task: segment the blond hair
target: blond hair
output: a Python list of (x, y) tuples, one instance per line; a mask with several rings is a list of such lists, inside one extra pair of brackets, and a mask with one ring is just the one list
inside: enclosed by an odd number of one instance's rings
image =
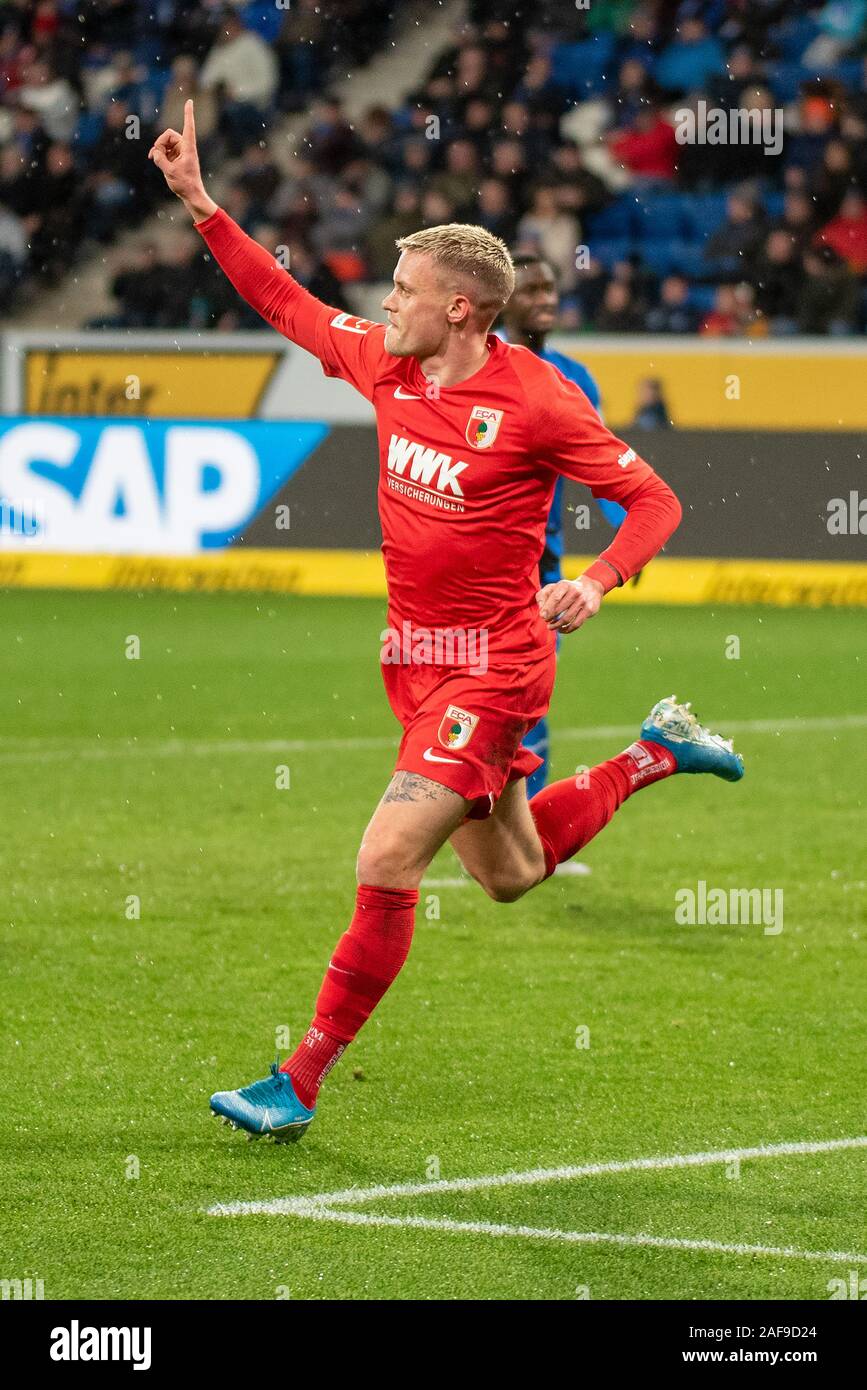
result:
[(515, 273), (510, 254), (504, 242), (481, 226), (467, 224), (452, 223), (426, 228), (396, 240), (398, 251), (416, 252), (430, 256), (438, 267), (458, 277), (474, 304), (479, 317), (487, 327), (506, 304), (514, 289)]

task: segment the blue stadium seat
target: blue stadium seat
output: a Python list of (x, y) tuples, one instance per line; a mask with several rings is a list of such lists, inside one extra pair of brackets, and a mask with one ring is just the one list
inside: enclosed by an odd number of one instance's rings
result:
[(792, 64), (798, 64), (804, 52), (819, 32), (817, 23), (810, 16), (794, 16), (783, 21), (771, 29), (768, 36), (771, 43), (778, 52), (782, 61)]
[(676, 253), (676, 243), (667, 243), (663, 241), (650, 240), (638, 243), (636, 248), (645, 267), (659, 277), (666, 276), (674, 265)]
[(150, 71), (148, 85), (155, 94), (158, 109), (162, 105), (167, 91), (172, 81), (171, 70), (164, 68)]
[(78, 119), (73, 138), (73, 144), (80, 149), (87, 149), (93, 146), (99, 138), (103, 127), (103, 115), (99, 112), (83, 112)]
[(722, 281), (738, 281), (744, 278), (744, 263), (743, 258), (733, 256), (729, 257), (708, 258), (703, 257), (702, 261), (704, 278)]
[(862, 59), (855, 58), (841, 61), (830, 72), (854, 93), (862, 90)]
[(716, 231), (726, 220), (727, 193), (723, 192), (684, 195), (684, 214), (689, 240), (705, 240)]
[(713, 306), (716, 291), (714, 286), (692, 283), (689, 289), (687, 300), (689, 306), (702, 314), (709, 313)]
[(590, 244), (590, 254), (599, 260), (609, 270), (616, 262), (626, 259), (632, 251), (633, 244), (630, 238), (622, 237), (621, 238), (591, 239)]
[(148, 68), (149, 76), (153, 75), (154, 69), (158, 69), (163, 63), (162, 48), (162, 41), (158, 37), (141, 39), (136, 43), (132, 50), (134, 60), (137, 64), (141, 64)]
[(588, 234), (592, 237), (609, 238), (629, 237), (632, 233), (634, 214), (636, 207), (636, 200), (632, 194), (624, 194), (601, 210), (590, 215), (586, 218)]
[(637, 249), (645, 266), (657, 276), (662, 277), (672, 273), (679, 273), (691, 281), (707, 279), (708, 273), (708, 265), (704, 258), (702, 245), (680, 239), (672, 239), (667, 242), (652, 240), (638, 243)]
[(690, 230), (685, 220), (683, 195), (678, 193), (645, 193), (636, 205), (634, 223), (636, 235), (642, 240), (667, 240), (678, 239), (689, 236)]
[(287, 2), (279, 6), (274, 0), (251, 0), (242, 8), (241, 17), (246, 27), (258, 33), (267, 43), (273, 43), (277, 37), (284, 22), (289, 6)]
[(708, 276), (708, 263), (704, 255), (704, 248), (702, 243), (681, 241), (671, 243), (670, 250), (672, 259), (671, 263), (672, 269), (677, 271), (691, 281), (702, 280)]
[(811, 76), (799, 63), (780, 62), (769, 65), (768, 78), (768, 83), (777, 101), (784, 105), (793, 102), (798, 96), (801, 83)]
[(615, 36), (607, 31), (576, 43), (556, 45), (552, 54), (552, 77), (569, 95), (582, 98), (600, 93), (612, 76)]

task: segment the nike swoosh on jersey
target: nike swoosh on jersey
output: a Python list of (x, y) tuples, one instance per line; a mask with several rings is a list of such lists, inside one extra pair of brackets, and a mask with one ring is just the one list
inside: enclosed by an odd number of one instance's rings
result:
[(404, 394), (400, 386), (398, 386), (394, 392), (394, 398), (402, 400), (417, 400), (422, 398), (418, 395)]
[(461, 760), (440, 756), (434, 753), (432, 748), (429, 748), (424, 751), (423, 756), (424, 760), (431, 762), (450, 763), (454, 763), (460, 765)]

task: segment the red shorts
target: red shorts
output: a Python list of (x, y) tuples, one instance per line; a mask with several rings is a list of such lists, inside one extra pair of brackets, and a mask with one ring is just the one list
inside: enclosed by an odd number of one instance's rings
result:
[(382, 672), (389, 704), (404, 730), (394, 770), (411, 771), (448, 787), (474, 803), (468, 815), (476, 820), (488, 817), (507, 783), (530, 775), (543, 760), (522, 745), (524, 736), (548, 710), (555, 674), (556, 655), (553, 649), (520, 665), (493, 664), (482, 674), (473, 674), (471, 669), (418, 664), (382, 664)]

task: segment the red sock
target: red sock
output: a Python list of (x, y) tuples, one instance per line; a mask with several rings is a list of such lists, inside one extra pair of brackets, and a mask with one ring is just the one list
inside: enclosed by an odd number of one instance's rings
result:
[(360, 885), (357, 890), (356, 909), (349, 927), (336, 946), (317, 999), (315, 1016), (302, 1042), (279, 1069), (291, 1074), (294, 1090), (303, 1104), (312, 1108), (322, 1081), (358, 1032), (401, 969), (408, 954), (414, 927), (414, 911), (419, 895), (417, 890), (402, 890)]
[(661, 745), (642, 740), (633, 744), (621, 754), (591, 769), (586, 774), (554, 783), (540, 791), (529, 803), (545, 854), (546, 876), (550, 876), (558, 864), (571, 858), (608, 824), (615, 812), (634, 791), (670, 775), (677, 770), (674, 755)]

